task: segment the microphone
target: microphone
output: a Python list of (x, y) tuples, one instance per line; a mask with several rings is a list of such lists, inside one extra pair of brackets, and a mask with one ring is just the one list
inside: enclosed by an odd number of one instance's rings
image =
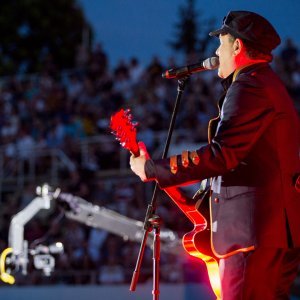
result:
[(177, 68), (170, 69), (166, 71), (162, 74), (162, 77), (167, 79), (180, 78), (199, 72), (207, 70), (213, 70), (219, 67), (219, 58), (217, 57), (210, 57), (212, 58), (207, 58), (207, 59), (198, 63), (185, 66)]

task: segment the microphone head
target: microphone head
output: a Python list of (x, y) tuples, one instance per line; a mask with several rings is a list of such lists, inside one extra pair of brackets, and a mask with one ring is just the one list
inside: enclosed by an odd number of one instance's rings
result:
[(210, 57), (212, 58), (207, 58), (207, 59), (203, 61), (203, 67), (208, 70), (213, 70), (217, 68), (218, 68), (219, 64), (219, 58), (217, 57)]

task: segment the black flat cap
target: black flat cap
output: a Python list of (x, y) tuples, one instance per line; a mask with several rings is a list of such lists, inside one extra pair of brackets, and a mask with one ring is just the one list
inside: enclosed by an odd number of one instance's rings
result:
[(269, 53), (280, 44), (281, 40), (278, 34), (270, 22), (263, 17), (256, 13), (248, 11), (230, 11), (227, 15), (223, 20), (223, 23), (221, 28), (215, 31), (209, 33), (210, 36), (216, 36), (228, 33), (235, 37), (244, 40), (249, 43), (252, 47), (265, 53)]

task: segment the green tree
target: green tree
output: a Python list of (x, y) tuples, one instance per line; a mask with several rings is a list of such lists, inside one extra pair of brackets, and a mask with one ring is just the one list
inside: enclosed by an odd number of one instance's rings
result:
[(202, 18), (202, 13), (196, 10), (195, 5), (195, 0), (188, 0), (185, 4), (179, 7), (179, 21), (175, 25), (176, 31), (174, 40), (169, 43), (172, 49), (176, 51), (184, 53), (187, 57), (195, 53), (199, 56), (204, 57), (206, 56), (210, 46), (213, 42), (210, 36), (209, 37), (209, 33), (214, 27), (216, 21), (212, 18), (206, 20)]
[(6, 75), (18, 73), (22, 67), (26, 72), (36, 72), (42, 69), (45, 57), (50, 56), (59, 69), (73, 67), (77, 48), (81, 44), (83, 30), (88, 29), (91, 33), (91, 28), (85, 19), (82, 11), (75, 0), (53, 0), (49, 1), (37, 0), (10, 0), (10, 1), (0, 1), (0, 75)]

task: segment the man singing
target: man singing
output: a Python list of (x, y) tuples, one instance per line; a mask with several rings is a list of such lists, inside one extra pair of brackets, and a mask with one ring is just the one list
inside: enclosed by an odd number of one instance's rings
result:
[(219, 102), (220, 112), (219, 117), (210, 123), (209, 144), (186, 154), (159, 160), (149, 159), (145, 149), (141, 149), (141, 155), (137, 157), (131, 156), (130, 161), (131, 168), (143, 181), (156, 180), (161, 188), (186, 184), (196, 180), (211, 179), (210, 217), (211, 225), (211, 246), (214, 253), (219, 259), (219, 270), (223, 300), (262, 300), (289, 299), (289, 291), (297, 272), (300, 259), (300, 201), (299, 180), (300, 171), (299, 154), (300, 146), (299, 117), (283, 84), (270, 66), (272, 59), (272, 52), (280, 43), (280, 37), (272, 25), (263, 17), (255, 13), (246, 11), (230, 11), (225, 18), (221, 28), (209, 34), (219, 38), (220, 44), (216, 52), (220, 63), (217, 74), (222, 78), (224, 93)]

